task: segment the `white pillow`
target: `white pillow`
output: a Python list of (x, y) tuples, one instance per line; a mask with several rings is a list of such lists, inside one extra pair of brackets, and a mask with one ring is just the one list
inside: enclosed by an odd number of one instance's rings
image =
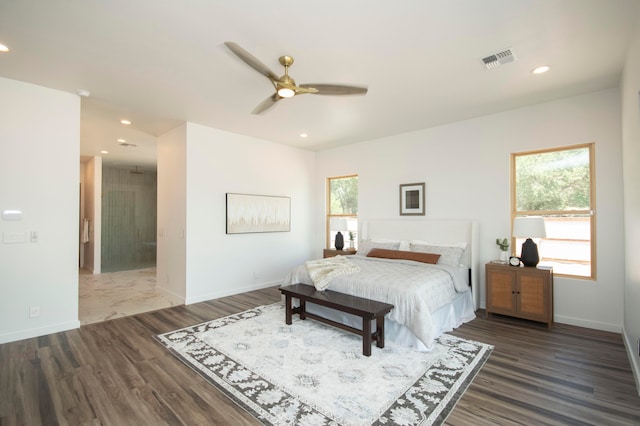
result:
[(448, 265), (458, 267), (461, 263), (462, 258), (464, 254), (464, 248), (455, 246), (445, 246), (427, 245), (415, 244), (411, 243), (411, 251), (428, 253), (437, 254), (441, 254), (437, 264)]
[(410, 242), (407, 240), (401, 240), (399, 243), (399, 250), (406, 251), (410, 251)]
[(372, 248), (378, 248), (392, 250), (398, 250), (400, 245), (400, 241), (386, 240), (362, 240), (359, 244), (357, 254), (358, 255), (366, 256)]
[(369, 240), (376, 243), (400, 243), (400, 240), (393, 239), (379, 238), (374, 238), (372, 239)]
[(451, 247), (462, 247), (465, 251), (469, 243), (465, 242), (443, 243), (435, 242), (431, 242), (416, 240), (412, 240), (411, 242), (410, 240), (410, 245), (428, 245), (432, 246)]
[(374, 238), (370, 240), (375, 243), (394, 243), (392, 244), (398, 243), (399, 245), (398, 250), (409, 251), (410, 251), (410, 241), (406, 240), (387, 239), (385, 238)]

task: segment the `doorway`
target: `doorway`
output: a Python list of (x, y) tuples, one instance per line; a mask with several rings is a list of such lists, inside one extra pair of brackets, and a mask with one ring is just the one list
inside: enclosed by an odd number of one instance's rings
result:
[[(80, 210), (81, 224), (80, 242), (81, 248), (81, 268), (79, 272), (79, 318), (81, 325), (173, 306), (180, 303), (156, 285), (157, 171), (151, 168), (143, 170), (133, 167), (122, 167), (103, 165), (100, 156), (81, 162)], [(83, 228), (88, 225), (86, 234)]]

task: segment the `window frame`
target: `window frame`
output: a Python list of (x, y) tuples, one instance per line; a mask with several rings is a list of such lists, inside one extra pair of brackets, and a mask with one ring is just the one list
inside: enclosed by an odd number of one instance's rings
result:
[[(510, 193), (511, 201), (511, 236), (513, 233), (513, 225), (515, 217), (524, 216), (534, 216), (551, 217), (564, 215), (585, 216), (589, 218), (590, 222), (590, 276), (561, 273), (554, 271), (554, 275), (569, 278), (589, 280), (595, 281), (597, 278), (597, 259), (596, 255), (597, 251), (596, 230), (596, 194), (595, 190), (596, 186), (595, 159), (595, 142), (580, 144), (513, 153), (510, 154), (510, 180), (511, 188)], [(589, 208), (580, 210), (537, 210), (517, 211), (516, 200), (516, 158), (521, 156), (550, 153), (561, 151), (567, 151), (588, 148), (589, 156)], [(516, 237), (511, 237), (511, 245), (515, 254)]]
[[(331, 247), (331, 218), (354, 218), (357, 220), (359, 214), (345, 214), (331, 215), (331, 181), (334, 180), (348, 178), (358, 178), (358, 174), (350, 174), (348, 175), (327, 177), (326, 182), (326, 214), (325, 233), (326, 235), (325, 248), (330, 249)], [(345, 242), (348, 241), (348, 235), (345, 235)]]

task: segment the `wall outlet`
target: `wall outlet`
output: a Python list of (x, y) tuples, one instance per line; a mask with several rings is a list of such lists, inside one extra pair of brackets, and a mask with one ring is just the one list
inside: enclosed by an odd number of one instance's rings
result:
[(31, 306), (29, 309), (29, 317), (31, 318), (35, 318), (40, 316), (40, 306)]
[(36, 243), (40, 240), (39, 239), (38, 231), (31, 231), (30, 234), (30, 242), (32, 243)]

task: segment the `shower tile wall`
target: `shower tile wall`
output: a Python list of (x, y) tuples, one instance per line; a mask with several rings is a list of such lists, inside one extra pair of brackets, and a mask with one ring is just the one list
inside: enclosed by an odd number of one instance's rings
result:
[(136, 172), (130, 169), (105, 166), (102, 172), (102, 243), (101, 248), (102, 256), (101, 260), (102, 272), (109, 272), (153, 267), (156, 263), (157, 176), (155, 171)]

